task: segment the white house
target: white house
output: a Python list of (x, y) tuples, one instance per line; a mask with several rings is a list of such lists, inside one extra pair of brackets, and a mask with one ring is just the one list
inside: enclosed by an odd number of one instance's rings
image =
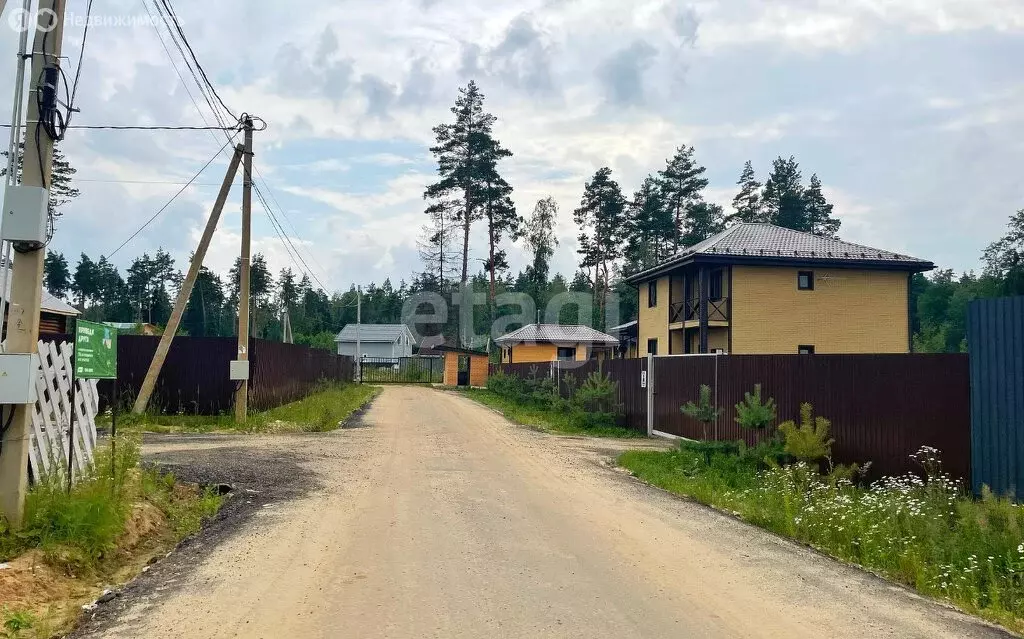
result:
[(403, 324), (348, 324), (336, 337), (338, 355), (356, 356), (357, 333), (360, 346), (360, 353), (361, 357), (380, 358), (388, 358), (409, 357), (413, 355), (414, 336), (408, 327)]

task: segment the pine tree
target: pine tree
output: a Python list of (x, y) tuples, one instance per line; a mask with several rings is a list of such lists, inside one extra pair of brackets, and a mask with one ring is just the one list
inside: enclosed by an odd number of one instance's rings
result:
[(97, 278), (97, 271), (96, 264), (84, 253), (82, 253), (74, 273), (72, 285), (72, 290), (78, 301), (79, 309), (84, 312), (88, 303), (96, 299), (99, 288)]
[(599, 320), (599, 328), (603, 328), (604, 309), (610, 289), (610, 277), (613, 263), (621, 257), (626, 203), (619, 186), (611, 177), (611, 169), (606, 167), (599, 170), (586, 185), (580, 207), (574, 211), (574, 220), (580, 229), (579, 242), (580, 266), (584, 269), (590, 269), (593, 274), (591, 280), (597, 304), (596, 309)]
[(489, 177), (481, 193), (483, 202), (484, 217), (487, 222), (488, 236), (488, 258), (484, 265), (489, 274), (489, 308), (493, 311), (495, 303), (497, 273), (508, 269), (507, 255), (505, 251), (497, 247), (505, 235), (514, 240), (519, 238), (522, 232), (522, 220), (518, 215), (511, 198), (512, 188), (497, 172), (495, 167), (488, 167)]
[(776, 225), (800, 231), (810, 232), (812, 229), (808, 218), (801, 173), (795, 158), (791, 156), (787, 161), (781, 157), (774, 160), (771, 174), (765, 184), (763, 195), (764, 213), (767, 220)]
[(668, 161), (666, 168), (660, 172), (661, 191), (674, 220), (674, 238), (673, 247), (675, 253), (683, 246), (682, 239), (685, 233), (684, 224), (684, 217), (687, 205), (701, 199), (701, 191), (710, 183), (704, 176), (706, 169), (694, 160), (694, 148), (683, 145), (677, 151), (674, 157)]
[(627, 237), (625, 251), (625, 270), (627, 274), (633, 274), (653, 267), (668, 257), (675, 243), (675, 226), (672, 213), (666, 205), (657, 179), (649, 175), (635, 194), (629, 205), (625, 227)]
[(48, 251), (45, 258), (44, 265), (44, 280), (46, 288), (50, 293), (59, 298), (65, 298), (72, 288), (71, 275), (68, 263), (65, 257), (60, 253)]
[(299, 301), (298, 288), (295, 276), (291, 269), (286, 267), (281, 270), (278, 280), (278, 293), (280, 305), (283, 310), (291, 311), (297, 306)]
[(685, 233), (682, 240), (684, 246), (692, 246), (709, 238), (725, 229), (725, 217), (723, 209), (720, 205), (712, 204), (703, 201), (699, 201), (687, 205), (685, 218), (686, 222)]
[(188, 335), (198, 337), (223, 335), (221, 316), (224, 310), (225, 298), (222, 279), (204, 266), (200, 268), (182, 318), (182, 326)]
[[(73, 178), (77, 171), (60, 151), (59, 146), (54, 146), (51, 174), (51, 181), (48, 187), (49, 195), (48, 212), (54, 219), (59, 218), (62, 214), (61, 208), (80, 195), (80, 191), (73, 186)], [(24, 143), (19, 143), (17, 161), (17, 178), (20, 183), (22, 172), (24, 153)], [(0, 177), (6, 176), (6, 161), (9, 156), (9, 151), (3, 151), (0, 155), (5, 160), (0, 167)]]
[(455, 223), (449, 214), (450, 206), (435, 204), (428, 207), (427, 212), (430, 217), (430, 222), (422, 227), (421, 235), (416, 244), (420, 258), (426, 270), (415, 278), (418, 290), (442, 293), (448, 289), (447, 285), (457, 274), (455, 269), (459, 259), (454, 235), (456, 230)]
[(471, 81), (466, 87), (459, 90), (459, 96), (451, 110), (455, 117), (455, 122), (438, 125), (433, 129), (437, 144), (430, 149), (438, 163), (439, 180), (427, 187), (424, 197), (434, 203), (426, 210), (431, 216), (438, 215), (445, 221), (454, 221), (462, 227), (462, 265), (460, 281), (464, 287), (468, 280), (469, 241), (473, 222), (485, 214), (480, 206), (489, 202), (490, 195), (487, 182), (496, 183), (498, 161), (513, 155), (493, 138), (492, 130), (497, 118), (483, 110), (484, 97), (476, 83)]
[(733, 206), (734, 212), (726, 218), (726, 224), (762, 222), (768, 221), (764, 215), (760, 192), (763, 185), (756, 180), (755, 173), (751, 161), (747, 161), (737, 184), (741, 189), (733, 200)]
[(998, 282), (1001, 294), (1009, 296), (1024, 295), (1024, 208), (1010, 218), (1005, 235), (995, 242), (988, 246), (983, 255), (986, 276)]
[(815, 173), (811, 178), (809, 186), (804, 192), (804, 204), (811, 233), (826, 237), (835, 238), (841, 225), (841, 220), (833, 216), (833, 205), (828, 203), (822, 191), (822, 185), (818, 177)]
[(558, 205), (551, 196), (538, 201), (531, 216), (525, 223), (525, 241), (533, 258), (524, 273), (526, 286), (516, 286), (518, 290), (527, 291), (533, 298), (539, 307), (548, 300), (542, 298), (546, 292), (550, 271), (550, 261), (559, 242), (555, 230), (558, 212)]

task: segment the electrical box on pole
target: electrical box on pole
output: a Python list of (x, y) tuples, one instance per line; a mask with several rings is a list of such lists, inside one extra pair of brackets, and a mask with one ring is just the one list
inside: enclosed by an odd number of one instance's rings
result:
[(47, 189), (35, 186), (18, 185), (6, 187), (3, 209), (3, 216), (0, 225), (0, 238), (13, 243), (18, 251), (37, 250), (44, 246), (47, 238), (47, 227), (49, 194)]
[(39, 373), (39, 358), (37, 354), (19, 353), (0, 354), (0, 404), (9, 405), (19, 405), (34, 404), (37, 400), (36, 380)]

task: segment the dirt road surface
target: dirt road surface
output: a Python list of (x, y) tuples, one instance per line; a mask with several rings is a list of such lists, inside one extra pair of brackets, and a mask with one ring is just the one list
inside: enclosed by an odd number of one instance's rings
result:
[(252, 481), (269, 485), (235, 497), (260, 507), (236, 529), (181, 551), (183, 559), (147, 574), (149, 583), (129, 590), (111, 614), (83, 627), (80, 637), (191, 637), (306, 638), (538, 637), (841, 637), (956, 638), (1005, 636), (1001, 631), (713, 511), (641, 484), (610, 465), (615, 453), (623, 448), (659, 444), (553, 437), (512, 425), (495, 413), (460, 396), (427, 388), (393, 387), (385, 390), (364, 418), (366, 427), (320, 436), (168, 440), (147, 449), (147, 456), (196, 463), (227, 473), (239, 465)]

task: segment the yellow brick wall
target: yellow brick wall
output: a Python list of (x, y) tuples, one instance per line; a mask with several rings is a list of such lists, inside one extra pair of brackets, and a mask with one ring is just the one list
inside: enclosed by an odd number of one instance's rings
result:
[(557, 359), (557, 347), (553, 344), (548, 343), (528, 344), (515, 344), (512, 348), (512, 363), (521, 363), (548, 362)]
[(486, 387), (489, 375), (488, 358), (481, 356), (471, 356), (469, 382), (471, 387)]
[[(816, 353), (904, 353), (909, 351), (908, 302), (908, 274), (903, 272), (833, 269), (809, 269), (782, 267), (760, 267), (736, 266), (733, 273), (733, 354), (796, 354), (799, 345), (814, 345)], [(800, 291), (797, 287), (797, 273), (801, 270), (814, 270), (815, 286), (814, 291)]]
[[(708, 336), (708, 344), (709, 352), (714, 352), (716, 348), (721, 350), (729, 353), (729, 339), (728, 328), (715, 326), (717, 327), (709, 327)], [(690, 353), (694, 354), (699, 353), (700, 337), (699, 330), (690, 330)], [(683, 354), (682, 350), (677, 351), (673, 351), (673, 354)], [(681, 342), (679, 348), (683, 348)], [(682, 330), (677, 332), (682, 334)]]
[(639, 285), (639, 299), (638, 356), (643, 357), (647, 356), (648, 339), (658, 339), (658, 355), (664, 355), (669, 353), (669, 331), (670, 277), (661, 277), (657, 282), (657, 306), (653, 308), (648, 308), (648, 284), (644, 282)]

